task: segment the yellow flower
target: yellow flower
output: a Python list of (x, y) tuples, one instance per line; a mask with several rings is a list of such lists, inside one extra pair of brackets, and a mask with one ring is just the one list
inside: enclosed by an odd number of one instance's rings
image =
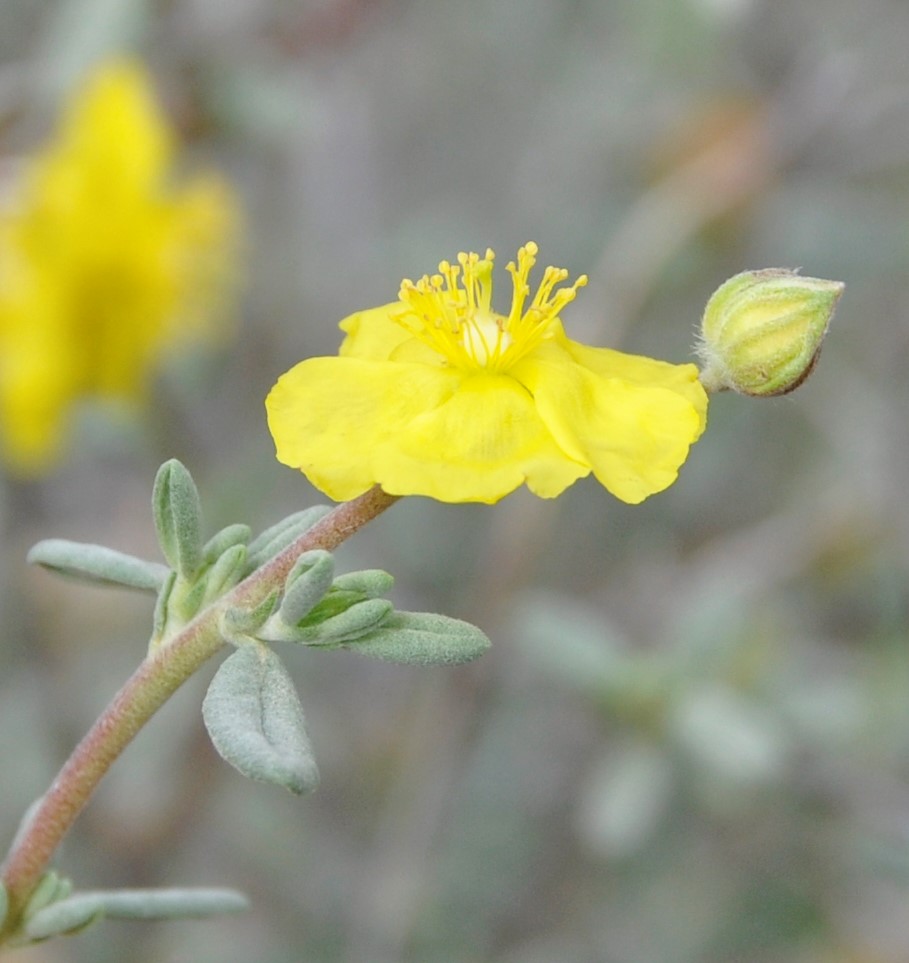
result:
[(155, 104), (146, 72), (131, 60), (116, 60), (97, 67), (66, 106), (56, 137), (42, 153), (24, 164), (0, 213), (0, 447), (11, 469), (26, 476), (47, 470), (60, 452), (72, 403), (85, 397), (141, 402), (152, 375), (167, 353), (191, 338), (214, 336), (236, 245), (238, 215), (232, 193), (221, 179), (207, 174), (176, 187), (171, 181), (173, 139)]
[(707, 400), (693, 364), (677, 365), (575, 343), (565, 335), (558, 315), (588, 280), (584, 276), (566, 288), (567, 271), (549, 267), (530, 303), (529, 277), (538, 248), (531, 242), (518, 251), (517, 264), (507, 265), (515, 287), (508, 315), (496, 314), (491, 305), (493, 255), (460, 254), (457, 266), (442, 261), (437, 275), (402, 283), (398, 302), (352, 315), (340, 324), (346, 335), (338, 357), (310, 358), (280, 377), (265, 403), (279, 461), (302, 470), (314, 485), (336, 500), (351, 499), (377, 483), (391, 495), (418, 494), (449, 502), (495, 502), (524, 483), (538, 496), (553, 497), (590, 472), (619, 499), (634, 504), (670, 485), (705, 424)]

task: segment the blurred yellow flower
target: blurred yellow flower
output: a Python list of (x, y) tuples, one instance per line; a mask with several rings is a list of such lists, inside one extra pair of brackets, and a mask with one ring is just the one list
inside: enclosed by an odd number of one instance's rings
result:
[(418, 494), (449, 502), (495, 502), (524, 483), (537, 495), (552, 498), (590, 471), (614, 496), (633, 504), (671, 485), (705, 424), (707, 399), (694, 364), (677, 365), (580, 344), (566, 337), (558, 315), (588, 280), (584, 276), (566, 288), (567, 271), (549, 267), (530, 303), (529, 277), (538, 249), (531, 242), (518, 251), (517, 263), (507, 265), (515, 289), (507, 316), (491, 309), (493, 255), (459, 254), (459, 266), (441, 262), (438, 275), (402, 283), (398, 302), (355, 314), (340, 323), (346, 334), (339, 356), (303, 360), (280, 378), (265, 402), (279, 461), (302, 470), (314, 485), (336, 500), (351, 499), (377, 483), (391, 495)]
[(174, 148), (170, 132), (155, 103), (148, 76), (140, 65), (124, 58), (99, 65), (78, 89), (65, 109), (54, 142), (23, 165), (0, 211), (0, 448), (7, 464), (16, 474), (31, 475), (47, 470), (61, 452), (71, 403), (84, 397), (141, 402), (152, 374), (167, 353), (192, 338), (216, 336), (232, 269), (238, 231), (237, 205), (229, 187), (215, 175), (203, 175), (176, 186), (170, 179)]

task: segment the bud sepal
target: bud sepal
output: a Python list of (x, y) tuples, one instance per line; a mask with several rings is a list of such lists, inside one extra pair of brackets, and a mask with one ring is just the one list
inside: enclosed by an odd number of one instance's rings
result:
[(708, 301), (702, 321), (697, 351), (704, 364), (699, 378), (706, 390), (714, 392), (729, 389), (754, 397), (772, 397), (788, 393), (802, 384), (814, 368), (831, 319), (844, 287), (841, 282), (803, 276), (787, 269), (774, 268), (740, 273), (723, 283)]

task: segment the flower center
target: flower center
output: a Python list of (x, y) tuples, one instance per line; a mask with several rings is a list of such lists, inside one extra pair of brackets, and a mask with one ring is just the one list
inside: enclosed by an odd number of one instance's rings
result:
[(442, 356), (448, 364), (467, 370), (485, 369), (497, 373), (505, 371), (547, 337), (561, 309), (575, 298), (578, 289), (588, 282), (584, 274), (571, 285), (560, 287), (568, 278), (568, 272), (562, 268), (547, 267), (535, 295), (525, 311), (525, 303), (530, 294), (529, 275), (536, 261), (538, 246), (531, 241), (518, 250), (517, 263), (510, 262), (506, 268), (512, 276), (513, 289), (511, 308), (507, 315), (496, 314), (491, 307), (494, 253), (488, 249), (483, 259), (475, 253), (459, 253), (457, 266), (446, 261), (440, 262), (438, 274), (425, 276), (416, 282), (403, 280), (398, 297), (404, 306), (392, 314), (392, 318), (416, 338)]

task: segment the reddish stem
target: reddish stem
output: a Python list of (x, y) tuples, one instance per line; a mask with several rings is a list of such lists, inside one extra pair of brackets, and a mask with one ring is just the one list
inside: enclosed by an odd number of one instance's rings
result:
[(168, 643), (149, 655), (122, 687), (70, 756), (14, 843), (2, 867), (2, 878), (9, 900), (9, 912), (0, 933), (0, 943), (15, 930), (30, 895), (47, 868), (56, 849), (92, 795), (108, 768), (157, 710), (210, 657), (224, 644), (218, 632), (219, 615), (228, 607), (253, 607), (275, 589), (280, 589), (293, 564), (305, 550), (335, 548), (398, 499), (375, 487), (357, 498), (337, 506), (306, 533), (194, 619)]

